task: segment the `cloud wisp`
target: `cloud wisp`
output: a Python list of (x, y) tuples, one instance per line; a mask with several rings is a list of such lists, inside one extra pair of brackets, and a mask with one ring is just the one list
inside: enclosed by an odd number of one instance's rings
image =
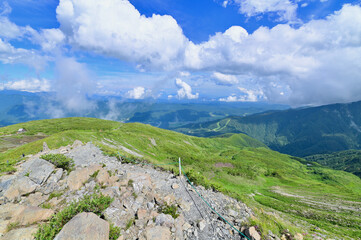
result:
[(90, 76), (92, 75), (84, 64), (78, 62), (73, 58), (63, 57), (59, 57), (56, 62), (56, 80), (54, 86), (54, 91), (56, 92), (56, 96), (57, 100), (61, 103), (65, 110), (72, 112), (87, 113), (85, 112), (92, 111), (96, 107), (95, 103), (88, 99), (93, 94), (96, 88), (95, 80)]

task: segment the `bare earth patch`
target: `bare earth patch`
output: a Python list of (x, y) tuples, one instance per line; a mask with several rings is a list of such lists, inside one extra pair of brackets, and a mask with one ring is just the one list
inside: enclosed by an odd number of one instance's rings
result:
[(46, 135), (42, 135), (38, 134), (36, 135), (30, 136), (32, 135), (19, 135), (1, 136), (0, 139), (0, 152), (4, 152), (10, 149), (15, 148), (22, 145), (32, 142), (42, 139), (46, 137)]

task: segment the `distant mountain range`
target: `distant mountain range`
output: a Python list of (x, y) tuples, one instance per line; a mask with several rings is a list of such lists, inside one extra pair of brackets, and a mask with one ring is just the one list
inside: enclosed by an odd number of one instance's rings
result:
[(177, 131), (191, 135), (204, 137), (215, 136), (227, 133), (244, 133), (264, 143), (274, 150), (291, 155), (303, 157), (309, 155), (329, 153), (352, 149), (361, 149), (361, 101), (347, 104), (337, 104), (299, 109), (292, 109), (281, 111), (273, 111), (261, 113), (243, 117), (237, 116), (228, 117), (220, 120), (194, 124), (190, 124), (174, 129)]
[(124, 122), (140, 122), (167, 129), (181, 126), (185, 124), (201, 122), (221, 119), (231, 115), (243, 116), (270, 110), (290, 108), (285, 105), (281, 105), (262, 103), (236, 103), (214, 102), (159, 101), (149, 99), (141, 100), (125, 100), (118, 97), (112, 97), (96, 96), (88, 100), (95, 107), (89, 110), (80, 112), (67, 110), (57, 99), (55, 95), (51, 93), (33, 93), (5, 90), (0, 92), (0, 126), (6, 126), (12, 124), (34, 120), (64, 117), (93, 117)]

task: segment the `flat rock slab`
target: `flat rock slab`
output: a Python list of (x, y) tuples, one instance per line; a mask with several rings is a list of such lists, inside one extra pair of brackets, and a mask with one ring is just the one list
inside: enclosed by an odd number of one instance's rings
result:
[(169, 229), (170, 228), (165, 227), (157, 226), (155, 227), (148, 227), (145, 231), (145, 235), (147, 240), (170, 240), (171, 238), (171, 233)]
[(94, 172), (99, 170), (99, 171), (103, 168), (99, 165), (91, 165), (91, 166), (73, 171), (69, 174), (67, 181), (67, 184), (70, 190), (77, 190), (81, 188), (83, 184), (87, 181)]
[(18, 226), (24, 226), (32, 224), (49, 219), (55, 211), (49, 209), (45, 209), (38, 207), (30, 206), (26, 206), (18, 204), (9, 203), (4, 205), (0, 205), (0, 234), (4, 234), (6, 231), (7, 225), (11, 223), (17, 223)]
[(0, 181), (0, 196), (2, 196), (6, 190), (10, 187), (14, 179), (16, 179), (17, 176), (13, 175), (4, 175), (6, 176), (1, 176)]
[(6, 189), (3, 195), (6, 198), (10, 201), (14, 200), (19, 197), (34, 192), (38, 186), (39, 185), (34, 182), (28, 177), (24, 176), (20, 176), (20, 177), (13, 179), (10, 186)]
[(22, 226), (23, 226), (39, 222), (40, 221), (44, 221), (48, 219), (53, 215), (54, 211), (50, 209), (44, 209), (39, 207), (33, 206), (28, 206), (22, 210), (19, 214), (13, 217), (12, 222), (20, 223), (18, 224)]
[(78, 214), (74, 217), (66, 224), (65, 224), (63, 228), (60, 232), (53, 240), (71, 240), (75, 239), (80, 240), (109, 240), (109, 223), (99, 217), (93, 213), (87, 213), (83, 212)]
[(20, 203), (27, 205), (34, 206), (38, 206), (45, 202), (48, 198), (49, 196), (43, 194), (39, 192), (38, 192), (31, 194), (23, 201)]
[(24, 174), (28, 174), (29, 178), (36, 183), (40, 185), (46, 181), (50, 175), (55, 169), (55, 166), (49, 162), (45, 160), (37, 158), (29, 160), (22, 165), (23, 171)]
[(0, 235), (5, 233), (7, 228), (7, 225), (10, 224), (12, 217), (15, 216), (19, 215), (23, 210), (25, 207), (25, 206), (17, 204), (7, 203), (9, 204), (1, 205), (0, 206)]
[(86, 145), (82, 145), (79, 143), (76, 144), (74, 141), (74, 145), (78, 146), (76, 147), (75, 147), (67, 153), (65, 155), (68, 157), (72, 158), (76, 167), (87, 166), (97, 164), (99, 164), (108, 160), (108, 158), (107, 157), (103, 155), (102, 151), (91, 143), (87, 143)]
[(15, 229), (8, 232), (0, 239), (5, 240), (33, 240), (34, 238), (34, 236), (32, 236), (36, 233), (37, 229), (37, 226), (32, 226), (24, 228), (16, 229)]

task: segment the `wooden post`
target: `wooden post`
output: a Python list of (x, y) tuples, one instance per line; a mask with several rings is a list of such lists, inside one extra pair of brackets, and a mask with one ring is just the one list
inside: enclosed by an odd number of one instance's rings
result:
[(179, 156), (179, 173), (180, 179), (182, 177), (181, 168), (181, 159)]

